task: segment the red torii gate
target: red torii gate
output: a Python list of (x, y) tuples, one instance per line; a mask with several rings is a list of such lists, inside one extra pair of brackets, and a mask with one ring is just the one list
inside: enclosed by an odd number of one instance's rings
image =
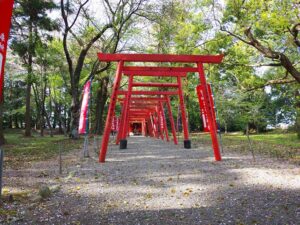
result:
[[(143, 114), (136, 115), (136, 110), (131, 113), (129, 118), (135, 118), (142, 119), (142, 125), (147, 127), (150, 132), (149, 134), (150, 136), (154, 136), (156, 135), (151, 135), (154, 131), (152, 122), (153, 122), (151, 117), (155, 113), (160, 113), (162, 118), (163, 128), (164, 132), (166, 136), (166, 140), (169, 141), (169, 137), (167, 127), (166, 119), (164, 111), (163, 104), (166, 103), (169, 117), (169, 119), (171, 126), (171, 132), (172, 130), (174, 144), (178, 145), (176, 134), (175, 125), (172, 113), (170, 102), (170, 100), (168, 96), (164, 96), (166, 97), (155, 98), (143, 97), (135, 97), (131, 98), (132, 102), (130, 102), (130, 106), (129, 109), (143, 109)], [(119, 135), (116, 140), (116, 144), (119, 144), (120, 138), (120, 132)], [(118, 101), (122, 104), (127, 99), (118, 99)], [(144, 130), (146, 130), (146, 127), (144, 127)], [(150, 84), (148, 83), (142, 83), (145, 84)], [(133, 87), (134, 85), (136, 83), (133, 83)], [(162, 138), (163, 140), (163, 136), (161, 136)]]
[[(122, 112), (122, 117), (120, 129), (120, 138), (125, 141), (127, 134), (126, 128), (128, 124), (129, 114), (129, 107), (131, 100), (131, 95), (163, 95), (167, 96), (175, 94), (175, 95), (179, 95), (184, 132), (184, 144), (186, 148), (190, 148), (190, 140), (188, 140), (188, 130), (186, 120), (181, 81), (181, 77), (185, 77), (188, 72), (198, 72), (201, 86), (203, 91), (201, 92), (206, 109), (205, 110), (210, 131), (215, 158), (217, 161), (221, 160), (220, 151), (217, 136), (217, 130), (216, 123), (214, 119), (214, 110), (212, 107), (213, 104), (209, 93), (203, 66), (203, 63), (221, 63), (223, 55), (185, 55), (139, 54), (108, 54), (98, 53), (98, 60), (108, 62), (117, 61), (118, 65), (115, 78), (106, 121), (99, 157), (99, 162), (105, 162), (106, 155), (110, 132), (112, 120), (114, 113), (118, 95), (126, 95)], [(149, 67), (127, 66), (124, 65), (125, 62), (163, 62), (186, 63), (196, 63), (198, 67)], [(133, 76), (148, 76), (171, 77), (177, 77), (177, 84), (163, 84), (154, 83), (156, 84), (134, 83), (133, 80)], [(155, 86), (162, 87), (177, 87), (179, 91), (133, 91), (132, 88), (139, 85), (144, 85), (144, 87), (151, 87)], [(122, 74), (129, 76), (128, 92), (119, 90)]]

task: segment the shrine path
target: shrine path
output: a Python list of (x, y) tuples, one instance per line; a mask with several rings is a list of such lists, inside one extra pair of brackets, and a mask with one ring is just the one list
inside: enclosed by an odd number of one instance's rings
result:
[(43, 183), (49, 186), (59, 185), (60, 189), (47, 200), (40, 202), (33, 202), (29, 201), (17, 203), (16, 209), (18, 212), (14, 224), (265, 224), (300, 224), (300, 169), (295, 165), (257, 156), (255, 163), (250, 156), (233, 153), (226, 153), (221, 162), (215, 162), (210, 146), (188, 149), (158, 140), (142, 137), (130, 137), (128, 141), (128, 150), (119, 150), (117, 146), (111, 144), (108, 151), (106, 164), (99, 164), (95, 153), (90, 146), (91, 157), (87, 159), (81, 159), (81, 149), (64, 157), (64, 168), (63, 175), (59, 176), (57, 170), (57, 161), (52, 160), (35, 163), (21, 171), (7, 171), (6, 176), (9, 188), (18, 188), (22, 187), (34, 190)]

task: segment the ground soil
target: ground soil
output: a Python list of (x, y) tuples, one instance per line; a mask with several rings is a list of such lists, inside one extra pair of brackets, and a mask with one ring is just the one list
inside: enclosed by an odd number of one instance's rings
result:
[[(82, 150), (77, 150), (63, 157), (63, 175), (59, 174), (57, 159), (28, 163), (21, 169), (7, 168), (4, 173), (4, 186), (6, 194), (15, 193), (14, 199), (6, 200), (2, 203), (1, 216), (2, 224), (142, 224), (269, 224), (300, 224), (300, 169), (295, 165), (257, 156), (255, 162), (250, 155), (243, 155), (235, 153), (225, 153), (221, 162), (215, 162), (210, 145), (189, 149), (183, 149), (182, 145), (177, 146), (158, 140), (142, 137), (130, 137), (128, 141), (128, 150), (119, 150), (118, 146), (111, 144), (108, 150), (106, 163), (100, 165), (92, 144), (89, 150), (91, 158), (82, 159)], [(45, 184), (54, 190), (50, 197), (40, 200), (37, 196), (38, 189)]]

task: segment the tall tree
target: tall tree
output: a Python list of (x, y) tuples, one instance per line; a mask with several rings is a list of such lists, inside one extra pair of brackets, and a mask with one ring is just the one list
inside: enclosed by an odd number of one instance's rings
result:
[(25, 127), (25, 136), (31, 136), (31, 91), (33, 75), (33, 69), (34, 59), (36, 47), (38, 42), (41, 42), (44, 38), (49, 39), (49, 35), (48, 31), (52, 31), (58, 28), (57, 24), (49, 17), (48, 12), (56, 8), (54, 1), (50, 0), (15, 0), (15, 7), (13, 15), (13, 23), (12, 42), (11, 47), (21, 58), (25, 67), (27, 68), (27, 77), (26, 81), (27, 85), (26, 90), (26, 98)]
[[(68, 64), (68, 68), (71, 84), (71, 93), (72, 98), (71, 109), (71, 117), (72, 121), (71, 124), (73, 132), (77, 130), (79, 121), (80, 99), (80, 81), (86, 57), (92, 46), (99, 40), (105, 39), (107, 35), (111, 32), (116, 35), (115, 38), (119, 40), (124, 29), (126, 29), (126, 25), (130, 20), (140, 9), (145, 0), (133, 0), (119, 1), (114, 4), (108, 0), (103, 0), (104, 5), (108, 22), (100, 24), (95, 22), (88, 13), (86, 6), (90, 0), (81, 1), (77, 4), (67, 0), (61, 0), (60, 2), (61, 12), (63, 20), (63, 44), (65, 56)], [(75, 52), (75, 57), (71, 52), (70, 40), (75, 40), (80, 48), (78, 52)], [(83, 18), (87, 19), (80, 31), (76, 32), (79, 28), (74, 25), (77, 25), (79, 18), (83, 19)], [(116, 51), (116, 47), (114, 51)]]
[[(232, 54), (227, 55), (231, 62), (227, 63), (245, 70), (250, 67), (254, 68), (253, 73), (253, 82), (248, 83), (253, 85), (247, 89), (254, 90), (258, 88), (265, 88), (266, 86), (283, 85), (288, 85), (295, 96), (293, 104), (297, 112), (297, 117), (296, 122), (300, 120), (300, 110), (297, 95), (297, 90), (299, 90), (300, 77), (299, 56), (300, 43), (298, 34), (299, 32), (299, 1), (292, 0), (276, 0), (272, 1), (264, 0), (260, 1), (250, 0), (227, 0), (224, 5), (217, 0), (211, 0), (207, 3), (212, 7), (213, 16), (214, 20), (223, 33), (223, 37), (229, 36), (231, 39), (227, 46), (230, 48), (239, 45), (244, 45), (242, 48), (247, 56), (250, 63), (245, 63), (239, 59), (234, 60), (231, 58)], [(300, 138), (300, 125), (297, 125), (298, 129), (298, 135)], [(268, 71), (277, 71), (272, 73)]]

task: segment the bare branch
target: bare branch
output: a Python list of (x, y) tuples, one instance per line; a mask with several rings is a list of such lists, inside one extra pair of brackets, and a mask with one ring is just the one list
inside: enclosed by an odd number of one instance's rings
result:
[(289, 73), (288, 72), (287, 70), (286, 73), (284, 77), (280, 79), (272, 80), (267, 81), (265, 84), (254, 87), (246, 90), (247, 91), (251, 91), (264, 88), (267, 86), (277, 85), (280, 84), (285, 84), (294, 83), (297, 81), (294, 79), (289, 79), (287, 78)]
[(74, 25), (76, 22), (82, 9), (89, 1), (90, 0), (86, 0), (82, 5), (81, 3), (78, 9), (75, 17), (72, 23), (68, 28), (68, 30), (71, 30)]
[(227, 30), (223, 27), (221, 26), (220, 30), (225, 32), (241, 41), (249, 45), (251, 45), (251, 42), (248, 41), (244, 39), (238, 35), (235, 34)]
[(275, 51), (268, 47), (266, 47), (259, 42), (254, 36), (251, 31), (251, 26), (244, 31), (245, 36), (250, 40), (248, 41), (247, 41), (235, 34), (228, 31), (224, 31), (230, 34), (231, 36), (236, 37), (240, 40), (247, 44), (252, 46), (262, 53), (265, 57), (270, 58), (275, 60), (279, 60), (281, 65), (288, 71), (288, 73), (292, 75), (299, 84), (300, 82), (300, 73), (293, 64), (287, 56), (283, 53), (282, 53)]
[(280, 63), (276, 63), (260, 64), (254, 64), (250, 65), (237, 63), (223, 63), (224, 65), (233, 66), (249, 67), (279, 67), (283, 65)]
[(63, 47), (65, 54), (68, 65), (69, 74), (70, 74), (71, 83), (73, 84), (73, 62), (70, 55), (68, 48), (67, 42), (68, 32), (68, 26), (69, 28), (67, 16), (65, 12), (64, 4), (64, 0), (61, 0), (60, 6), (61, 8), (61, 12), (65, 27), (64, 29), (63, 38)]
[(69, 31), (74, 38), (77, 42), (79, 45), (79, 46), (83, 47), (84, 45), (83, 41), (71, 30), (69, 30)]

